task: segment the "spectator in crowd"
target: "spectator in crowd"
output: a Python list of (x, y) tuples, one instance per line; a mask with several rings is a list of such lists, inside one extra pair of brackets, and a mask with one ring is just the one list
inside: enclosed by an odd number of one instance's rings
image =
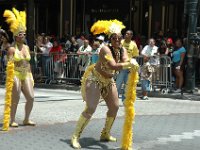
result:
[(39, 82), (40, 81), (42, 80), (42, 76), (44, 73), (42, 69), (42, 57), (43, 47), (44, 43), (43, 43), (44, 41), (43, 36), (39, 35), (38, 36), (36, 39), (35, 51), (36, 53), (36, 64), (37, 62), (36, 66), (38, 70), (37, 71), (37, 77), (35, 78), (39, 78)]
[(70, 53), (70, 49), (72, 44), (71, 40), (71, 36), (69, 35), (67, 35), (66, 38), (65, 47), (66, 53)]
[(75, 36), (71, 36), (70, 43), (71, 41), (71, 45), (69, 49), (69, 53), (77, 53), (79, 46), (76, 40)]
[(84, 45), (84, 40), (86, 40), (85, 36), (86, 36), (84, 32), (82, 33), (81, 33), (79, 38), (77, 40), (78, 46), (79, 48)]
[(150, 88), (152, 77), (152, 73), (154, 72), (154, 68), (150, 65), (149, 61), (150, 57), (148, 55), (144, 55), (143, 57), (144, 61), (144, 63), (140, 69), (140, 76), (142, 91), (142, 99), (144, 100), (148, 100), (148, 92), (150, 92)]
[(44, 38), (44, 45), (43, 43), (41, 48), (42, 54), (42, 62), (43, 66), (42, 64), (44, 70), (43, 72), (45, 76), (49, 76), (50, 71), (49, 73), (50, 66), (49, 65), (51, 59), (49, 55), (49, 53), (51, 49), (53, 46), (53, 45), (50, 41), (50, 37), (46, 36)]
[(158, 52), (158, 48), (155, 44), (155, 40), (152, 38), (150, 38), (148, 42), (148, 46), (147, 44), (143, 49), (141, 53), (143, 55), (149, 56), (153, 56), (157, 54)]
[(91, 60), (91, 64), (95, 64), (97, 62), (99, 55), (98, 57), (100, 50), (100, 43), (98, 41), (94, 41), (94, 42), (92, 46), (92, 50), (91, 55), (92, 53)]
[(173, 42), (172, 38), (168, 38), (166, 42), (167, 50), (166, 48), (166, 53), (165, 54), (169, 56), (171, 59), (174, 48)]
[(105, 46), (104, 39), (105, 41), (105, 37), (102, 35), (98, 35), (100, 36), (96, 37), (96, 40), (98, 40), (100, 44), (100, 48), (103, 48), (101, 47)]
[(71, 45), (67, 53), (68, 53), (67, 57), (68, 55), (68, 61), (66, 61), (66, 62), (67, 67), (65, 68), (69, 70), (66, 72), (71, 72), (67, 75), (70, 76), (68, 77), (75, 78), (77, 73), (78, 73), (78, 65), (77, 63), (78, 59), (77, 52), (79, 48), (78, 44), (76, 40), (75, 36), (71, 36), (70, 41), (71, 44), (69, 45)]
[(53, 57), (54, 67), (54, 71), (56, 74), (56, 78), (62, 78), (64, 69), (63, 68), (63, 63), (65, 62), (66, 56), (64, 52), (63, 53), (63, 49), (62, 47), (57, 39), (54, 39), (53, 43), (53, 47), (51, 48), (50, 53)]
[(162, 41), (166, 40), (164, 38), (164, 33), (161, 29), (160, 32), (159, 30), (155, 38), (156, 40), (155, 39), (156, 43), (156, 46), (160, 47), (162, 43)]
[(89, 45), (89, 41), (88, 40), (84, 40), (84, 45), (80, 47), (78, 51), (77, 50), (77, 55), (78, 53), (79, 57), (78, 61), (79, 67), (80, 72), (82, 72), (82, 74), (90, 63), (90, 56), (92, 49), (93, 48)]
[(0, 50), (0, 67), (2, 67), (2, 71), (5, 71), (7, 60), (7, 52), (9, 47), (11, 46), (9, 42), (9, 37), (5, 30), (1, 29), (0, 30), (0, 41), (1, 45)]
[(165, 55), (166, 55), (167, 46), (165, 40), (162, 40), (160, 43), (160, 47), (158, 47), (158, 53), (160, 56)]
[(183, 46), (182, 40), (179, 37), (175, 42), (175, 46), (174, 50), (172, 54), (172, 62), (173, 72), (175, 76), (176, 88), (177, 88), (174, 92), (178, 93), (181, 92), (181, 89), (183, 85), (184, 80), (183, 75), (184, 68), (185, 66), (184, 62), (186, 51), (186, 50)]
[[(158, 59), (158, 57), (156, 57), (158, 54), (158, 48), (159, 47), (155, 46), (155, 40), (152, 38), (150, 38), (148, 42), (148, 46), (147, 44), (143, 49), (141, 53), (143, 55), (148, 56), (151, 58), (149, 60), (150, 64), (154, 64), (155, 65), (159, 64)], [(152, 57), (153, 56), (155, 57)]]
[[(139, 51), (135, 42), (133, 40), (132, 42), (133, 31), (131, 30), (127, 30), (124, 37), (125, 39), (122, 40), (121, 43), (123, 47), (127, 50), (128, 56), (129, 59), (134, 58), (138, 56), (139, 56)], [(119, 74), (117, 76), (116, 80), (116, 84), (118, 92), (118, 96), (121, 92), (122, 94), (122, 102), (124, 102), (125, 98), (124, 94), (126, 93), (124, 91), (126, 83), (128, 79), (128, 77), (129, 69), (122, 69), (124, 70), (120, 70)], [(123, 91), (122, 88), (122, 84), (124, 84)]]

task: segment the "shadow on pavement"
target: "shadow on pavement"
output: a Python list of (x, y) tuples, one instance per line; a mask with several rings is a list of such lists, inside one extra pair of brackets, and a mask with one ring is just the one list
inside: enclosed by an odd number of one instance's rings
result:
[[(112, 150), (110, 149), (109, 149), (107, 145), (104, 144), (104, 142), (100, 142), (100, 141), (93, 139), (95, 138), (90, 138), (89, 137), (85, 138), (81, 138), (79, 141), (82, 148), (83, 149), (91, 149), (106, 150)], [(61, 139), (59, 140), (63, 142), (64, 142), (71, 146), (71, 139), (65, 139), (67, 140)]]

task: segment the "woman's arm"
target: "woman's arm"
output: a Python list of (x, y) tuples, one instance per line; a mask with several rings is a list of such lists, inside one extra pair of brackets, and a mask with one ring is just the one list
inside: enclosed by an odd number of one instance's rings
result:
[(8, 62), (10, 59), (11, 61), (14, 55), (15, 49), (14, 47), (10, 47), (9, 46), (7, 55), (8, 57)]
[[(114, 59), (110, 50), (107, 46), (105, 46), (103, 47), (102, 48), (99, 54), (101, 58), (101, 61), (106, 62), (106, 61), (109, 63), (107, 63), (109, 67), (113, 70), (118, 70), (132, 68), (130, 67), (134, 65), (130, 63), (130, 61), (127, 62), (117, 63), (116, 62)], [(124, 62), (126, 59), (126, 57), (124, 57)]]
[(185, 53), (181, 53), (181, 56), (179, 66), (182, 66), (185, 56)]

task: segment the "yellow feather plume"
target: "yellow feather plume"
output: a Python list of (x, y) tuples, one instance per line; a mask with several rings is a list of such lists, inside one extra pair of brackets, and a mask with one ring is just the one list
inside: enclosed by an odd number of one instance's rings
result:
[(125, 28), (125, 27), (122, 22), (119, 21), (115, 19), (116, 20), (99, 20), (93, 24), (90, 30), (94, 35), (103, 33), (105, 34), (109, 34), (107, 35), (114, 33), (121, 33), (121, 30)]
[(11, 61), (8, 61), (6, 71), (7, 76), (6, 79), (6, 90), (5, 101), (4, 112), (3, 125), (2, 130), (4, 131), (8, 131), (9, 127), (10, 119), (11, 108), (12, 98), (12, 90), (14, 82), (14, 65), (13, 61), (9, 60)]
[(133, 132), (132, 125), (134, 121), (135, 117), (135, 110), (134, 105), (136, 98), (136, 89), (139, 77), (138, 74), (138, 67), (135, 68), (130, 70), (130, 72), (128, 78), (125, 95), (125, 118), (124, 122), (122, 138), (121, 149), (124, 150), (132, 150)]
[(16, 35), (20, 32), (22, 31), (26, 31), (26, 15), (25, 11), (20, 11), (20, 13), (17, 9), (13, 8), (11, 12), (11, 10), (5, 10), (3, 16), (4, 17), (6, 18), (6, 22), (11, 26), (9, 27), (11, 32), (15, 35)]
[(26, 12), (24, 11), (20, 11), (21, 21), (24, 27), (26, 27)]

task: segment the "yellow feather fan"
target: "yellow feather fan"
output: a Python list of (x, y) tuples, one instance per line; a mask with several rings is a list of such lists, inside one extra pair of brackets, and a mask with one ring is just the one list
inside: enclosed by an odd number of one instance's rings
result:
[(18, 33), (24, 31), (22, 32), (26, 31), (26, 12), (24, 11), (19, 11), (15, 8), (12, 8), (12, 12), (11, 10), (5, 10), (3, 16), (4, 17), (6, 17), (6, 22), (11, 26), (9, 27), (11, 32), (12, 32), (14, 36), (18, 34)]

